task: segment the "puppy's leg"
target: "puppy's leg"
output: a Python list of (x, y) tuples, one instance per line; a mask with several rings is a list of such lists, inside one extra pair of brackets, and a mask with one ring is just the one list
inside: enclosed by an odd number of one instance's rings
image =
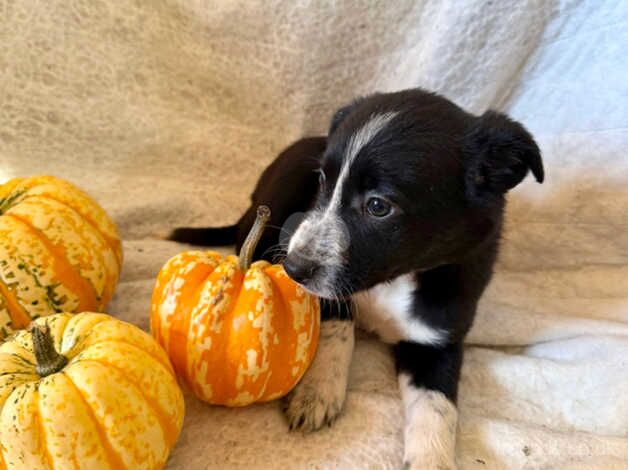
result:
[(396, 356), (400, 390), (405, 413), (404, 434), (404, 469), (426, 469), (450, 470), (456, 468), (455, 451), (457, 420), (457, 410), (455, 404), (463, 347), (459, 344), (441, 346), (426, 346), (415, 343), (402, 342), (396, 346)]
[(322, 302), (321, 306), (323, 320), (321, 324), (319, 344), (315, 357), (310, 367), (294, 390), (284, 400), (284, 412), (289, 423), (290, 429), (296, 429), (308, 432), (316, 430), (326, 424), (331, 426), (342, 410), (346, 394), (350, 363), (354, 346), (354, 325), (349, 312), (349, 305), (331, 306), (326, 302)]

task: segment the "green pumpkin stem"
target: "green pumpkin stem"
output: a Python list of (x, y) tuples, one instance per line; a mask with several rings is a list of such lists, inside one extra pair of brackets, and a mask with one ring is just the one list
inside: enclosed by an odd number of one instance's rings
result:
[(255, 249), (271, 216), (271, 212), (269, 207), (265, 205), (260, 205), (257, 210), (257, 215), (255, 221), (242, 246), (239, 255), (239, 264), (241, 271), (245, 272), (250, 267)]
[(68, 358), (60, 354), (55, 350), (54, 343), (48, 324), (44, 325), (34, 325), (30, 330), (32, 337), (33, 347), (36, 360), (36, 371), (42, 378), (58, 372), (64, 368), (68, 362)]

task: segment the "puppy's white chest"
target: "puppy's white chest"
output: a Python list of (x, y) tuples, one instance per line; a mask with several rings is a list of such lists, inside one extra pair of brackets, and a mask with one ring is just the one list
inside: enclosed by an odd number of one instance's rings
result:
[(418, 287), (415, 275), (411, 273), (400, 276), (389, 282), (379, 284), (368, 290), (354, 294), (352, 299), (356, 302), (355, 317), (358, 326), (367, 331), (374, 332), (385, 342), (394, 344), (400, 341), (411, 341), (426, 344), (437, 344), (444, 340), (445, 333), (428, 325), (417, 316), (413, 304), (414, 294)]

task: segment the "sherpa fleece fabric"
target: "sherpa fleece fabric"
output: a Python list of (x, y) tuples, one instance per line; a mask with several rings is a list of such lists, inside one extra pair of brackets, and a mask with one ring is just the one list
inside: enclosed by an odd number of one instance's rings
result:
[[(97, 0), (0, 1), (0, 183), (16, 176), (49, 173), (71, 180), (95, 196), (117, 222), (124, 240), (125, 258), (122, 278), (108, 312), (147, 329), (153, 280), (164, 261), (187, 247), (158, 239), (156, 235), (178, 225), (217, 225), (236, 221), (259, 174), (281, 149), (300, 136), (324, 133), (333, 110), (357, 95), (420, 86), (441, 92), (475, 114), (490, 108), (506, 111), (529, 127), (542, 148), (548, 180), (541, 186), (530, 180), (510, 193), (505, 237), (496, 275), (485, 296), (468, 342), (460, 392), (458, 462), (461, 469), (595, 469), (628, 468), (628, 65), (628, 4), (621, 0), (501, 0), (297, 1)], [(345, 411), (334, 427), (309, 435), (290, 433), (276, 402), (238, 410), (210, 407), (188, 396), (186, 425), (169, 463), (168, 469), (354, 468), (400, 469), (402, 454), (402, 411), (389, 349), (371, 337), (361, 336), (357, 343)]]

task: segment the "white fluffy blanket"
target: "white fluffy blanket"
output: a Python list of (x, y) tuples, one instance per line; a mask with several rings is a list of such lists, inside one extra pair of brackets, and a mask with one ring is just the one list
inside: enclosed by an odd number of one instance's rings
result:
[[(281, 148), (302, 135), (324, 132), (332, 110), (357, 94), (417, 86), (438, 90), (475, 113), (492, 107), (509, 112), (528, 126), (542, 147), (548, 179), (542, 187), (529, 181), (511, 193), (507, 228), (497, 274), (483, 300), (467, 348), (461, 384), (458, 459), (461, 468), (584, 469), (628, 468), (628, 60), (628, 6), (625, 1), (575, 0), (415, 0), (388, 2), (228, 1), (133, 1), (49, 0), (45, 2), (0, 0), (0, 182), (17, 175), (50, 173), (70, 179), (92, 193), (120, 225), (126, 256), (124, 272), (109, 312), (146, 328), (153, 278), (167, 258), (185, 247), (154, 239), (154, 234), (179, 224), (207, 225), (233, 222), (244, 207), (257, 175)], [(402, 454), (401, 408), (389, 350), (372, 338), (362, 338), (357, 345), (345, 413), (334, 427), (309, 436), (290, 434), (276, 403), (235, 410), (207, 406), (188, 398), (185, 428), (168, 466), (172, 469), (237, 468), (399, 468)]]

